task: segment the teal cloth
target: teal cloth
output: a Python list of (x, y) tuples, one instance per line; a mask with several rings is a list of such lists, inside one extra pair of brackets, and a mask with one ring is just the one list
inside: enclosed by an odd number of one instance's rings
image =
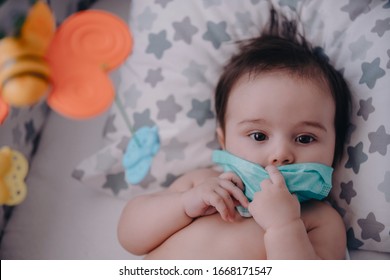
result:
[[(303, 202), (311, 199), (322, 200), (328, 195), (332, 187), (332, 178), (333, 168), (319, 163), (300, 163), (296, 164), (290, 164), (277, 167), (284, 177), (288, 189), (290, 193), (295, 194), (300, 202)], [(226, 151), (218, 150), (214, 150), (212, 157), (213, 161), (224, 169), (225, 172), (233, 172), (240, 177), (245, 187), (244, 193), (249, 201), (253, 201), (254, 193), (261, 190), (260, 183), (264, 180), (269, 178), (267, 171), (259, 165), (245, 160), (234, 155)], [(251, 216), (247, 209), (239, 205), (237, 209), (242, 216), (247, 217)]]
[(128, 183), (135, 185), (139, 184), (148, 174), (152, 164), (153, 160), (160, 148), (160, 141), (157, 127), (150, 127), (144, 126), (136, 131), (131, 139), (128, 144), (124, 156), (123, 154), (122, 162), (125, 172), (125, 178)]

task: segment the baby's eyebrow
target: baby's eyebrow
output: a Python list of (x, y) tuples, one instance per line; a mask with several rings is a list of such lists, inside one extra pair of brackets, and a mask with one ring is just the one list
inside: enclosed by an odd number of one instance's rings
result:
[(316, 128), (325, 131), (323, 132), (327, 132), (327, 130), (325, 126), (319, 122), (313, 121), (305, 121), (301, 123), (300, 122), (299, 126), (307, 126)]
[[(299, 124), (295, 127), (311, 127), (327, 132), (327, 130), (325, 126), (320, 122), (314, 121), (305, 121), (298, 123)], [(266, 125), (268, 124), (267, 120), (263, 119), (246, 119), (239, 122), (238, 125), (254, 125), (252, 124), (259, 125)]]
[(237, 124), (239, 125), (252, 124), (266, 124), (267, 122), (266, 120), (262, 119), (246, 119), (241, 121)]

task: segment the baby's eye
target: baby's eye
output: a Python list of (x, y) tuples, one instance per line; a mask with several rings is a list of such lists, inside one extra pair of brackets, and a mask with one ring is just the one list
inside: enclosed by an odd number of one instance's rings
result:
[(258, 132), (254, 132), (256, 133), (253, 133), (249, 135), (253, 140), (258, 141), (264, 141), (268, 139), (268, 138), (264, 133)]
[(302, 144), (308, 144), (314, 142), (316, 140), (313, 136), (309, 135), (301, 135), (297, 137), (295, 141)]

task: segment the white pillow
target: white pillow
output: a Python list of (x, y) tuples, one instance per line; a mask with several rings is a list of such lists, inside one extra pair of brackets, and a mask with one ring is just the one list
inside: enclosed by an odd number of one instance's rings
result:
[(215, 121), (213, 93), (222, 68), (225, 63), (236, 50), (236, 41), (258, 36), (269, 17), (269, 4), (265, 2), (251, 1), (132, 1), (129, 24), (134, 38), (134, 51), (120, 71), (121, 79), (117, 93), (125, 107), (127, 115), (136, 129), (145, 126), (158, 126), (161, 147), (153, 162), (149, 175), (138, 186), (129, 186), (124, 180), (124, 173), (121, 161), (124, 150), (131, 135), (117, 106), (113, 106), (104, 131), (104, 136), (112, 142), (90, 158), (86, 160), (73, 172), (73, 176), (90, 185), (127, 199), (140, 192), (152, 191), (169, 186), (174, 179), (190, 170), (211, 165), (211, 151), (219, 147), (215, 138)]
[(352, 249), (361, 249), (390, 252), (390, 120), (389, 116), (390, 100), (389, 90), (390, 86), (390, 5), (381, 1), (316, 1), (299, 2), (297, 6), (288, 7), (281, 5), (284, 11), (293, 14), (293, 10), (299, 11), (304, 27), (306, 38), (315, 46), (321, 47), (329, 58), (332, 65), (342, 72), (350, 87), (353, 97), (353, 108), (350, 135), (342, 162), (336, 170), (334, 177), (334, 186), (331, 196), (332, 201), (344, 219), (347, 228), (348, 242), (348, 247)]

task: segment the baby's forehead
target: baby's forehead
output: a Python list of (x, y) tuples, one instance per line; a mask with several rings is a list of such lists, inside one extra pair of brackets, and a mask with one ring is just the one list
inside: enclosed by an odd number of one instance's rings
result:
[(329, 82), (321, 71), (317, 70), (313, 66), (313, 71), (311, 72), (294, 71), (293, 69), (277, 69), (266, 71), (260, 71), (262, 72), (254, 71), (249, 71), (244, 73), (239, 76), (234, 84), (230, 93), (236, 88), (246, 84), (252, 83), (259, 79), (265, 79), (270, 78), (274, 79), (275, 77), (292, 80), (298, 83), (306, 83), (319, 89), (319, 91), (331, 95), (333, 99), (333, 97)]

